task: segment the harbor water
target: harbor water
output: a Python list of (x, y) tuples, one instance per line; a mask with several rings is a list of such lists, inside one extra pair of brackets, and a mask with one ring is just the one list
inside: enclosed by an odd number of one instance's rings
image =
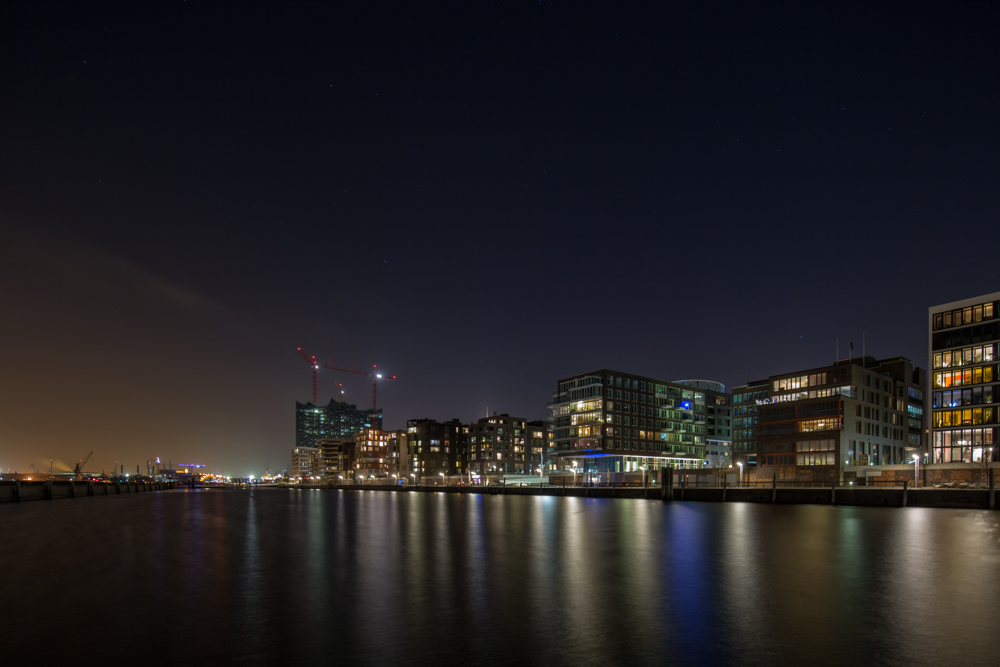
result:
[(997, 511), (676, 502), (646, 500), (262, 489), (255, 491), (198, 490), (0, 505), (0, 586), (4, 608), (0, 616), (0, 654), (12, 660), (107, 662), (122, 659), (139, 664), (477, 664), (906, 665), (995, 664), (1000, 660), (1000, 529)]

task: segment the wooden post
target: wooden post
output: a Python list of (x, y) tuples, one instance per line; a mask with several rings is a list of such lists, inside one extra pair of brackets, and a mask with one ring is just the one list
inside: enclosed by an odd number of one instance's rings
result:
[(661, 467), (661, 500), (665, 502), (673, 500), (673, 468), (668, 466), (669, 467)]
[(89, 480), (91, 481), (88, 481), (88, 495), (93, 497), (94, 493), (94, 484), (93, 480)]
[(907, 507), (908, 482), (907, 480), (903, 480), (903, 490), (902, 507)]
[(995, 468), (991, 467), (989, 470), (989, 505), (990, 509), (995, 509)]
[(15, 480), (14, 493), (14, 501), (20, 501), (20, 497), (21, 479)]
[(45, 488), (44, 492), (47, 499), (53, 499), (53, 484), (52, 480), (48, 480), (45, 484)]
[(772, 504), (776, 503), (776, 472), (772, 474)]
[(724, 477), (722, 480), (722, 502), (725, 502), (726, 500), (727, 481)]
[(837, 480), (835, 475), (831, 481), (831, 505), (836, 505), (836, 484)]

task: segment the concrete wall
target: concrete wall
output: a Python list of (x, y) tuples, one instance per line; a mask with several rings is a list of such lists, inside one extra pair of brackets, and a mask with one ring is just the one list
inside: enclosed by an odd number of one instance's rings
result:
[[(771, 482), (773, 474), (779, 483), (785, 485), (795, 482), (810, 484), (828, 484), (836, 480), (845, 485), (863, 485), (870, 481), (874, 485), (906, 482), (914, 484), (914, 467), (913, 463), (877, 466), (844, 466), (841, 470), (834, 466), (779, 466), (752, 468), (746, 470), (742, 479), (749, 484), (766, 484)], [(982, 464), (968, 463), (920, 465), (918, 485), (965, 484), (975, 484), (986, 485), (988, 481), (988, 471)], [(704, 471), (689, 475), (689, 485), (706, 485), (702, 482)], [(1000, 469), (1000, 464), (992, 463), (993, 468)], [(675, 484), (681, 483), (675, 474)]]
[[(786, 504), (812, 504), (848, 506), (899, 507), (911, 507), (964, 508), (989, 509), (991, 505), (990, 491), (977, 489), (910, 489), (866, 487), (790, 488), (744, 487), (740, 488), (674, 487), (672, 500), (703, 502), (740, 502)], [(348, 485), (328, 488), (333, 490), (415, 492), (463, 494), (611, 498), (661, 499), (660, 487), (641, 488), (631, 487), (591, 487), (581, 486), (505, 487), (498, 485), (483, 487), (470, 486), (436, 487), (417, 486), (399, 487), (363, 487)]]
[(14, 502), (18, 501), (86, 497), (93, 496), (116, 495), (126, 493), (140, 493), (172, 489), (176, 484), (168, 482), (127, 483), (123, 482), (96, 482), (65, 480), (57, 480), (27, 481), (23, 480), (11, 481), (0, 481), (0, 502)]

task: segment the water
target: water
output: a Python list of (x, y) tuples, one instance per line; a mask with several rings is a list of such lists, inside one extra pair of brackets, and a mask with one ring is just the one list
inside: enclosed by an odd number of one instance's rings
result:
[(997, 664), (996, 628), (1000, 626), (1000, 512), (695, 503), (626, 500), (402, 493), (259, 490), (251, 500), (245, 492), (208, 490), (0, 505), (0, 656), (97, 662), (106, 657), (128, 657), (141, 664), (281, 664), (307, 660), (343, 664), (624, 664), (843, 665)]

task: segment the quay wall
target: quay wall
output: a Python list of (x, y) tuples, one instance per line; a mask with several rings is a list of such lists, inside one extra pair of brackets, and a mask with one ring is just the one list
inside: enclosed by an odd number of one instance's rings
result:
[[(995, 509), (995, 491), (990, 489), (887, 488), (844, 486), (812, 487), (758, 487), (675, 487), (671, 490), (673, 501), (770, 503), (777, 504), (814, 504), (847, 506)], [(641, 487), (575, 486), (457, 486), (329, 485), (321, 488), (332, 490), (447, 493), (464, 494), (610, 498), (663, 499), (660, 486)]]
[(33, 500), (44, 500), (127, 494), (132, 493), (143, 493), (166, 490), (175, 488), (175, 482), (114, 482), (63, 480), (2, 480), (0, 484), (0, 502), (15, 502)]

